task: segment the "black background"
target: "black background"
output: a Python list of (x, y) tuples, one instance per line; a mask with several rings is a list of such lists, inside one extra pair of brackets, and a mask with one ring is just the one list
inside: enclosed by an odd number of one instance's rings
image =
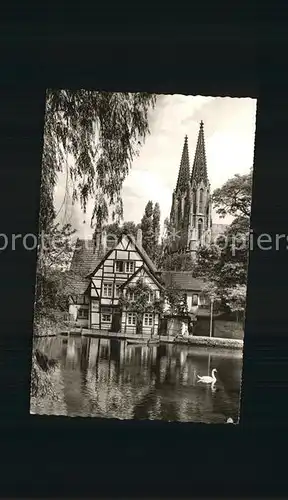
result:
[[(288, 489), (286, 458), (288, 441), (287, 368), (288, 340), (287, 241), (279, 251), (252, 251), (250, 257), (241, 422), (240, 426), (179, 424), (148, 422), (121, 422), (99, 419), (40, 417), (29, 415), (29, 395), (36, 252), (27, 252), (19, 245), (14, 252), (8, 250), (0, 252), (0, 305), (1, 315), (0, 338), (0, 493), (4, 496), (123, 496), (195, 496), (275, 495)], [(264, 21), (259, 10), (253, 12), (258, 21), (244, 20), (245, 8), (244, 3), (230, 21), (224, 8), (201, 20), (182, 10), (183, 23), (173, 19), (175, 11), (171, 11), (170, 24), (163, 22), (163, 11), (149, 11), (149, 5), (136, 5), (138, 24), (130, 22), (131, 8), (123, 9), (117, 23), (105, 13), (82, 8), (82, 13), (69, 28), (64, 24), (70, 8), (52, 16), (41, 6), (42, 12), (30, 11), (24, 22), (19, 9), (18, 25), (14, 19), (2, 21), (1, 33), (0, 152), (0, 233), (37, 233), (39, 204), (40, 171), (46, 87), (88, 87), (100, 90), (144, 91), (258, 98), (251, 226), (256, 234), (288, 234), (288, 97), (286, 13), (271, 11)], [(84, 18), (92, 22), (87, 28), (82, 23)]]

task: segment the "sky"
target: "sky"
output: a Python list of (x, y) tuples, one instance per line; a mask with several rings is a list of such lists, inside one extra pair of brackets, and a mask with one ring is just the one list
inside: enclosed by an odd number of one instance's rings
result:
[[(236, 173), (243, 174), (248, 173), (253, 164), (254, 158), (254, 147), (256, 120), (256, 99), (246, 98), (187, 96), (175, 95), (159, 95), (155, 109), (150, 111), (148, 117), (151, 134), (147, 137), (138, 157), (133, 162), (130, 172), (123, 185), (122, 195), (124, 208), (124, 221), (132, 220), (136, 223), (140, 222), (146, 205), (149, 200), (160, 203), (161, 217), (161, 226), (170, 213), (173, 189), (176, 185), (185, 135), (187, 134), (190, 160), (190, 170), (192, 168), (200, 123), (203, 119), (208, 175), (212, 192), (223, 184)], [(78, 203), (72, 206), (64, 204), (58, 216), (62, 220), (68, 218), (77, 231), (77, 237), (91, 237), (93, 232), (90, 226), (93, 200), (89, 204), (85, 217)], [(64, 173), (59, 179), (55, 192), (55, 207), (58, 212), (63, 203), (66, 181)], [(213, 223), (231, 223), (231, 218), (220, 219), (214, 210), (212, 213)]]

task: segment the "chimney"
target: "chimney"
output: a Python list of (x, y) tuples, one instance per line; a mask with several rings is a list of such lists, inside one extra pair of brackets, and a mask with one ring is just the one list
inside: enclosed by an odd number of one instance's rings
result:
[(142, 246), (142, 230), (139, 228), (137, 231), (137, 235), (136, 242), (141, 248)]
[(107, 250), (107, 233), (105, 229), (102, 231), (101, 240), (101, 254), (104, 256), (106, 254)]
[(107, 250), (107, 237), (106, 230), (102, 230), (99, 226), (98, 229), (97, 227), (93, 236), (94, 244), (94, 250), (97, 254), (98, 252), (103, 256), (104, 256)]

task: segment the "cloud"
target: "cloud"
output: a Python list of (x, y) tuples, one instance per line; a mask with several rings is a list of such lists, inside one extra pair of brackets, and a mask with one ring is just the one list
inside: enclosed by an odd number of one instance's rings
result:
[(144, 212), (146, 204), (150, 200), (154, 203), (158, 202), (160, 205), (162, 223), (167, 214), (170, 210), (170, 207), (172, 196), (169, 188), (158, 174), (159, 173), (148, 170), (135, 170), (137, 169), (131, 171), (124, 183), (123, 189), (124, 211), (124, 220), (133, 220), (136, 222), (140, 222)]
[[(244, 98), (188, 96), (175, 94), (173, 95), (160, 95), (154, 110), (149, 110), (148, 116), (151, 133), (146, 139), (140, 151), (140, 155), (134, 159), (131, 170), (123, 185), (124, 219), (140, 222), (146, 205), (149, 200), (158, 201), (160, 205), (162, 222), (170, 213), (173, 190), (176, 184), (184, 140), (184, 136), (188, 134), (188, 141), (191, 167), (193, 163), (200, 121), (204, 120), (204, 128), (208, 173), (212, 191), (221, 185), (235, 174), (248, 172), (253, 163), (256, 114), (256, 99)], [(84, 216), (78, 203), (73, 208), (72, 220), (79, 231), (90, 232), (89, 226), (93, 207), (93, 201), (89, 201), (87, 209), (86, 224), (83, 224)], [(59, 200), (63, 197), (65, 182), (61, 179), (57, 188), (56, 200), (59, 206)], [(214, 213), (212, 219), (216, 222), (225, 222), (219, 218)]]

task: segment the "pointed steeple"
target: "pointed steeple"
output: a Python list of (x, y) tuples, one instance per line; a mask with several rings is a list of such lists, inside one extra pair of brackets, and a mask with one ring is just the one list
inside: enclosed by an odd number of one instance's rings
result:
[(182, 154), (179, 171), (177, 183), (176, 187), (176, 191), (181, 190), (179, 191), (184, 191), (186, 190), (189, 183), (190, 173), (189, 155), (188, 146), (188, 136), (186, 135), (185, 137), (183, 149)]
[(204, 125), (201, 119), (197, 143), (194, 160), (191, 178), (191, 183), (194, 181), (198, 182), (202, 181), (206, 184), (208, 180), (205, 149), (204, 132)]

